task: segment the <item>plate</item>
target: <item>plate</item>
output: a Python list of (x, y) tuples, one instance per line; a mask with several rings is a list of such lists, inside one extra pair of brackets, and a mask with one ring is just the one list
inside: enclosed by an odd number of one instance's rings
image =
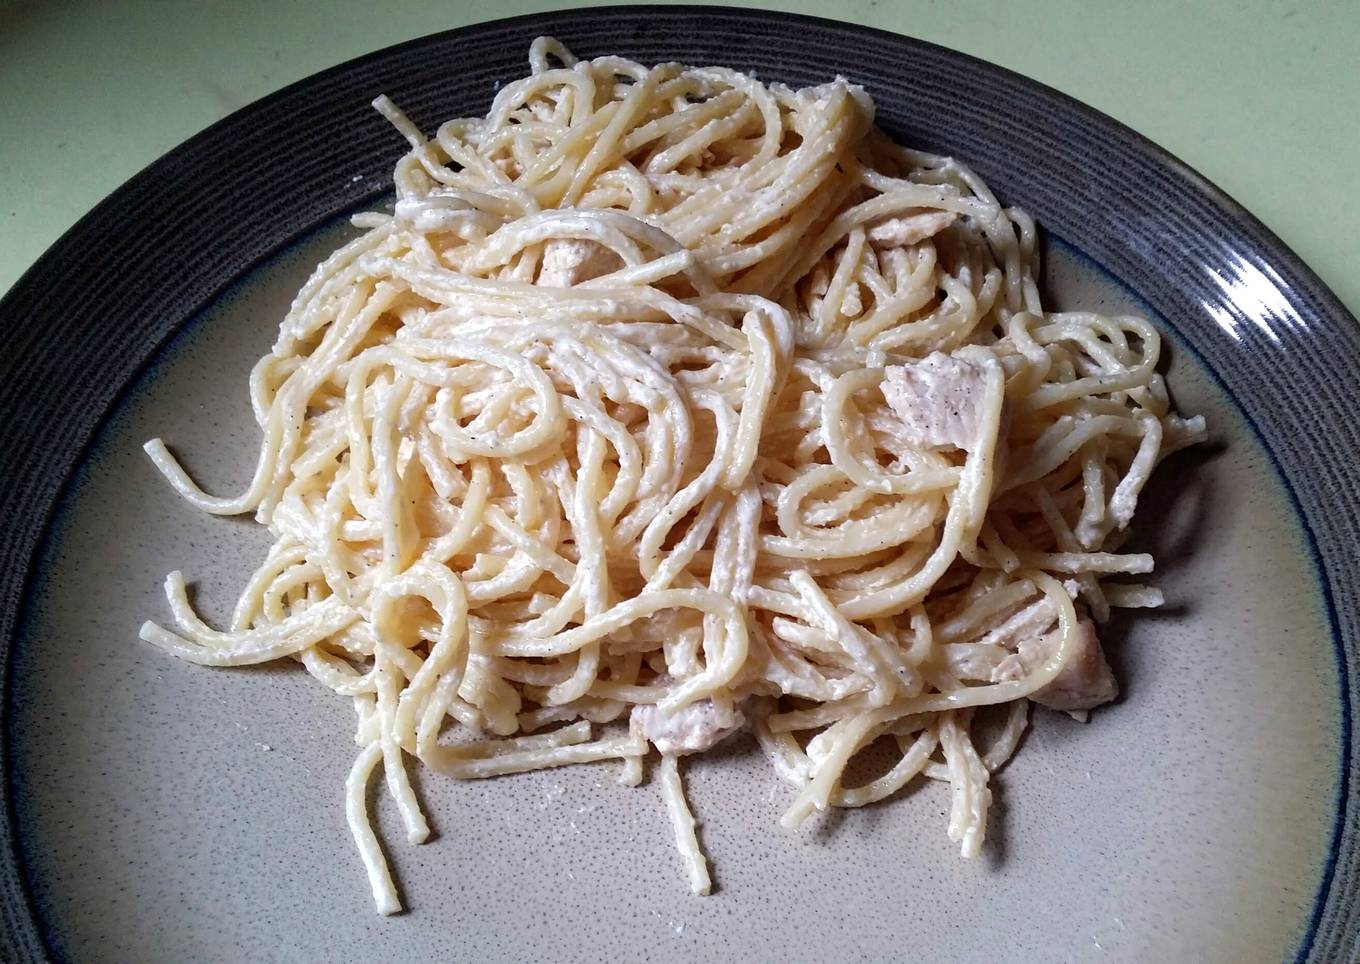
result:
[[(0, 956), (7, 960), (656, 959), (1232, 960), (1354, 960), (1360, 916), (1352, 706), (1360, 641), (1355, 385), (1360, 383), (1360, 327), (1281, 242), (1209, 183), (1134, 133), (1052, 90), (959, 54), (890, 34), (820, 20), (712, 8), (656, 7), (551, 14), (464, 28), (379, 52), (315, 76), (238, 112), (154, 163), (84, 218), (0, 301), (0, 444), (7, 482), (0, 494), (0, 629), (4, 666)], [(529, 40), (545, 32), (583, 54), (728, 65), (797, 85), (844, 74), (873, 92), (880, 125), (900, 141), (967, 160), (1005, 201), (1029, 209), (1045, 231), (1045, 286), (1056, 305), (1139, 311), (1154, 319), (1171, 342), (1170, 383), (1182, 410), (1208, 416), (1213, 443), (1164, 465), (1138, 514), (1139, 540), (1157, 555), (1167, 608), (1118, 623), (1107, 633), (1126, 696), (1085, 725), (1039, 710), (1022, 752), (1000, 778), (993, 838), (981, 860), (961, 861), (943, 835), (944, 788), (928, 786), (793, 835), (777, 827), (785, 792), (749, 743), (736, 742), (690, 767), (690, 785), (719, 892), (704, 900), (687, 895), (655, 786), (621, 789), (603, 766), (464, 784), (415, 774), (438, 838), (417, 849), (402, 844), (385, 799), (376, 808), (409, 912), (378, 918), (344, 824), (341, 790), (352, 756), (350, 708), (290, 666), (214, 672), (171, 660), (135, 638), (142, 619), (163, 614), (160, 579), (182, 566), (209, 614), (218, 617), (266, 543), (251, 522), (202, 517), (171, 494), (138, 449), (153, 434), (172, 439), (209, 488), (239, 485), (254, 440), (244, 380), (309, 266), (348, 233), (347, 214), (383, 203), (402, 142), (366, 104), (386, 91), (427, 131), (444, 118), (482, 113), (499, 85), (523, 73)]]

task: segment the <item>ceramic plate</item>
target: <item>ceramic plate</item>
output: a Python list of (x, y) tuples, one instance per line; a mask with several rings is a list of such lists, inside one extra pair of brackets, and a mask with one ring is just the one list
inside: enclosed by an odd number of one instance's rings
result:
[[(1360, 384), (1360, 328), (1310, 272), (1256, 221), (1186, 167), (1113, 121), (1037, 84), (944, 49), (852, 26), (755, 12), (666, 7), (566, 13), (481, 25), (382, 51), (306, 80), (237, 113), (156, 162), (76, 225), (0, 302), (0, 520), (0, 640), (4, 665), (0, 956), (7, 960), (838, 960), (1209, 961), (1354, 959), (1360, 916), (1352, 704), (1360, 646), (1355, 385)], [(244, 380), (310, 265), (351, 233), (347, 214), (384, 203), (402, 143), (367, 103), (386, 91), (427, 131), (444, 118), (484, 113), (496, 87), (523, 73), (530, 39), (558, 35), (580, 54), (729, 65), (798, 85), (843, 74), (871, 89), (882, 126), (900, 141), (966, 159), (1005, 200), (1034, 212), (1045, 231), (1046, 287), (1055, 305), (1144, 312), (1169, 336), (1171, 385), (1182, 411), (1207, 415), (1213, 442), (1164, 465), (1138, 514), (1139, 541), (1157, 555), (1167, 608), (1117, 622), (1107, 634), (1125, 697), (1084, 725), (1040, 710), (1020, 755), (999, 779), (994, 829), (982, 859), (963, 862), (943, 834), (946, 788), (929, 785), (792, 835), (776, 824), (787, 794), (749, 742), (736, 741), (690, 767), (691, 794), (719, 890), (706, 900), (687, 895), (656, 787), (620, 788), (607, 767), (584, 767), (469, 784), (416, 775), (438, 839), (406, 847), (384, 798), (376, 806), (409, 912), (378, 917), (344, 823), (341, 788), (353, 755), (351, 709), (291, 664), (217, 672), (174, 661), (136, 639), (141, 620), (164, 615), (160, 581), (172, 567), (190, 573), (207, 613), (220, 618), (267, 541), (254, 523), (201, 516), (171, 493), (138, 448), (155, 434), (171, 440), (210, 489), (242, 484), (255, 442)]]

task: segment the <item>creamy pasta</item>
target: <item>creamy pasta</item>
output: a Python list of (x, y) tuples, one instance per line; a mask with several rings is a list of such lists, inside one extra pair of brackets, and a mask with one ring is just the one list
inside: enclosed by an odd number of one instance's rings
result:
[[(407, 778), (409, 758), (460, 780), (614, 760), (623, 784), (642, 783), (649, 753), (692, 890), (711, 889), (676, 760), (749, 728), (792, 796), (782, 824), (793, 829), (819, 811), (882, 801), (919, 777), (950, 785), (949, 835), (969, 857), (984, 844), (991, 777), (1019, 745), (1031, 701), (1080, 714), (1117, 693), (1094, 628), (1116, 607), (1158, 606), (1158, 590), (1119, 579), (1152, 570), (1149, 555), (1120, 552), (1142, 486), (1161, 457), (1204, 436), (1203, 420), (1176, 416), (1158, 372), (1159, 333), (1143, 318), (1046, 311), (1040, 299), (1035, 225), (957, 161), (900, 147), (876, 129), (870, 95), (845, 79), (798, 91), (720, 67), (644, 66), (615, 56), (582, 61), (550, 38), (532, 44), (529, 75), (502, 88), (485, 117), (449, 120), (428, 138), (384, 97), (374, 103), (410, 144), (395, 170), (395, 207), (353, 219), (365, 232), (315, 269), (248, 383), (261, 441), (253, 479), (239, 497), (217, 498), (200, 491), (158, 439), (145, 448), (172, 485), (195, 506), (217, 515), (253, 512), (275, 540), (222, 632), (197, 617), (178, 572), (165, 583), (174, 629), (147, 622), (141, 637), (188, 661), (225, 667), (289, 658), (355, 706), (358, 752), (346, 789), (347, 815), (380, 912), (401, 908), (364, 799), (379, 769), (413, 844), (430, 832)], [(869, 782), (852, 786), (846, 768), (871, 745), (892, 749), (894, 764)], [(991, 706), (998, 722), (984, 741), (979, 719)]]

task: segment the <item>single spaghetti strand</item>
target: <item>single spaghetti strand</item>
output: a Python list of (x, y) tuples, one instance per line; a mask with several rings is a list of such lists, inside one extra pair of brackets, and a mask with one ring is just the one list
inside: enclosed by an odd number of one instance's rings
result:
[(677, 849), (681, 856), (692, 892), (697, 895), (707, 895), (711, 889), (711, 881), (706, 860), (699, 845), (696, 833), (696, 823), (686, 800), (676, 758), (670, 755), (663, 755), (657, 774), (675, 835)]

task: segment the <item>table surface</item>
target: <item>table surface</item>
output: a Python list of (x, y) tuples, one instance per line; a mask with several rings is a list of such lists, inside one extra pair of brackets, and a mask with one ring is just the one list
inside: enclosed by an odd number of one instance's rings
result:
[[(1360, 163), (1360, 4), (1352, 0), (1102, 0), (839, 0), (743, 3), (844, 19), (918, 37), (983, 58), (1051, 85), (1115, 117), (1168, 149), (1232, 195), (1274, 230), (1329, 284), (1353, 313), (1360, 314), (1360, 274), (1354, 270), (1360, 195), (1351, 185)], [(177, 2), (173, 0), (0, 0), (0, 292), (5, 291), (64, 230), (127, 178), (186, 138), (243, 105), (309, 74), (367, 52), (429, 33), (496, 18), (584, 4), (538, 0), (383, 0), (337, 0), (329, 4), (268, 0)]]

